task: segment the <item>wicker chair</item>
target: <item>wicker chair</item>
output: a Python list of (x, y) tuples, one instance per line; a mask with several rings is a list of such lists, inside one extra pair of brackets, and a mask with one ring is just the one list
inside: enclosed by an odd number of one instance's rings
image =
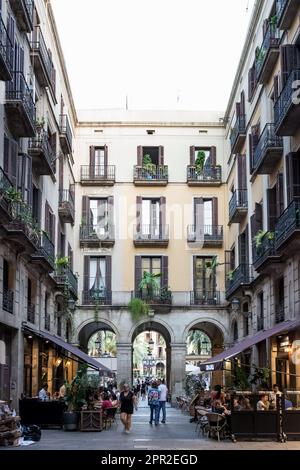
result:
[(103, 413), (103, 428), (106, 429), (110, 429), (113, 424), (115, 424), (117, 425), (116, 415), (117, 411), (117, 408), (115, 407), (113, 408), (106, 408)]

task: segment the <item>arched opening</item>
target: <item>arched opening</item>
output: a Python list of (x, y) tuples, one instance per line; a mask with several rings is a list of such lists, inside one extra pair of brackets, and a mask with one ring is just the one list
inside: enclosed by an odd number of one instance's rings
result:
[(238, 341), (238, 327), (237, 322), (238, 321), (234, 320), (232, 326), (232, 337), (234, 342)]
[(138, 379), (141, 381), (149, 381), (154, 378), (164, 378), (169, 385), (170, 383), (171, 361), (171, 339), (170, 334), (166, 327), (156, 322), (149, 321), (138, 326), (134, 332), (132, 339), (133, 348), (132, 353), (132, 368), (134, 381)]
[(104, 322), (98, 321), (100, 322), (93, 322), (85, 326), (79, 333), (79, 341), (81, 349), (104, 365), (112, 370), (112, 371), (117, 372), (117, 341), (116, 334), (110, 326)]

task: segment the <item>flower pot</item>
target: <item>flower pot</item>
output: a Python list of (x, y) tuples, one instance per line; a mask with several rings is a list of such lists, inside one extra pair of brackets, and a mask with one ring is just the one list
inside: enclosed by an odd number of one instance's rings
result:
[(77, 431), (78, 427), (79, 417), (79, 413), (77, 412), (64, 412), (63, 415), (63, 427), (64, 431)]

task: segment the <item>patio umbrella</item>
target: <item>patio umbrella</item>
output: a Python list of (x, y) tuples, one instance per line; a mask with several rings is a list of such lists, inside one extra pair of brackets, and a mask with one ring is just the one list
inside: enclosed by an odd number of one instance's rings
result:
[(200, 368), (191, 364), (186, 364), (186, 373), (191, 374), (191, 373), (195, 374), (199, 374), (200, 372)]

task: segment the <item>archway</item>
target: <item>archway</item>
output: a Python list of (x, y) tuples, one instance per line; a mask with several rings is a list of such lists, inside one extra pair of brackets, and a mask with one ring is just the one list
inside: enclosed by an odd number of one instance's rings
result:
[(163, 325), (157, 322), (151, 321), (147, 321), (137, 326), (134, 331), (132, 337), (132, 362), (133, 380), (144, 380), (149, 381), (153, 378), (164, 378), (169, 388), (170, 387), (171, 367), (171, 335), (167, 328)]

